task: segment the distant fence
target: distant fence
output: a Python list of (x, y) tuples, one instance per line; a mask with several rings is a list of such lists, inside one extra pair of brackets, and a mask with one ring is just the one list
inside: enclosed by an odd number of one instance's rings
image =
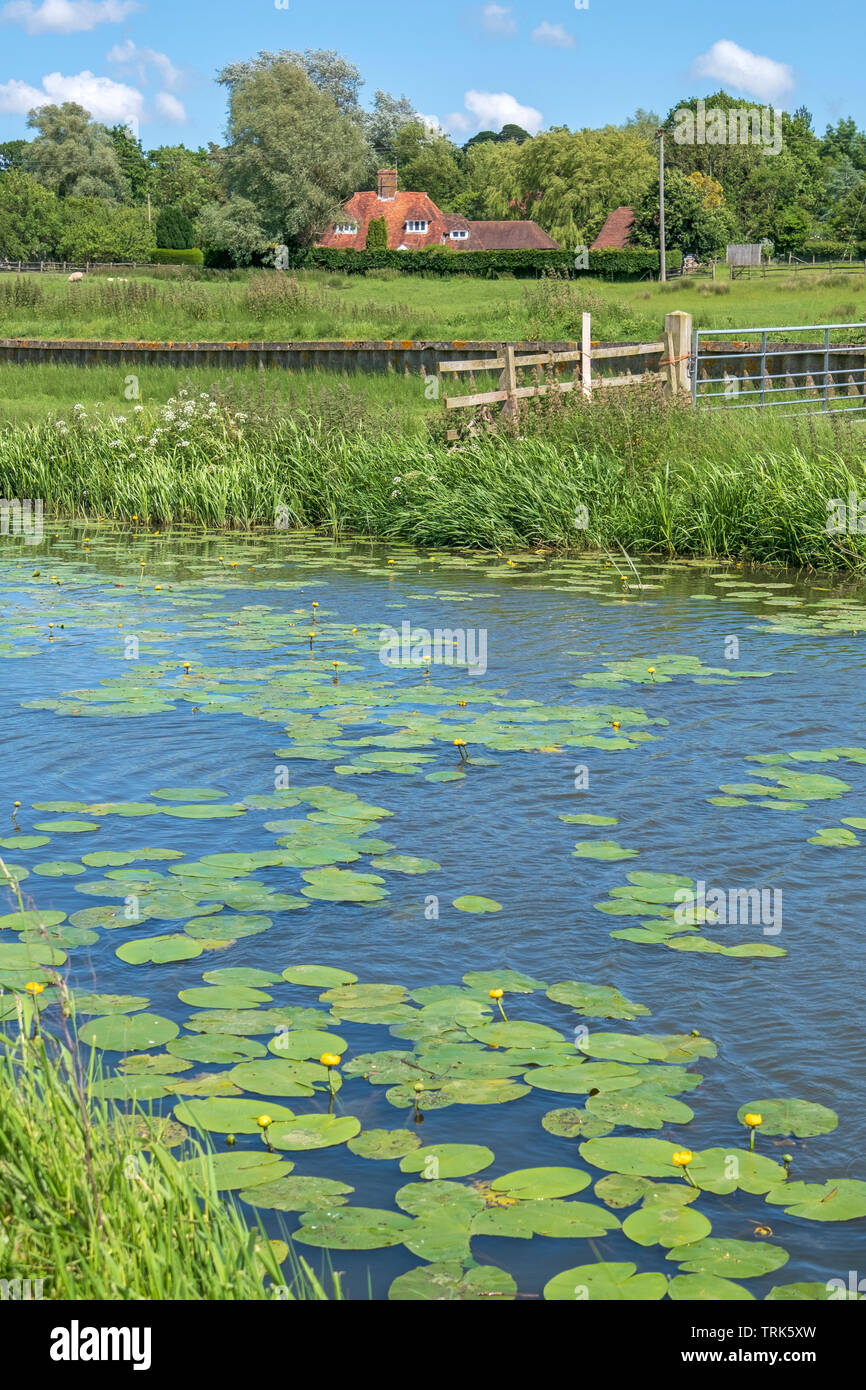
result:
[(0, 264), (0, 271), (18, 274), (27, 273), (88, 273), (99, 270), (150, 268), (150, 263), (137, 263), (95, 262), (75, 263), (63, 261), (42, 261), (36, 262), (10, 261), (2, 260)]
[(765, 278), (775, 275), (823, 272), (827, 273), (862, 274), (866, 269), (866, 259), (862, 260), (851, 260), (822, 262), (818, 261), (807, 262), (796, 260), (787, 263), (744, 266), (730, 265), (730, 280), (738, 279)]

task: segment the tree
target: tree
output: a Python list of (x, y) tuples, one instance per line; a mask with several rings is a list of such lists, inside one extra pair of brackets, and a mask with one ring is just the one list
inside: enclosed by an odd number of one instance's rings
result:
[(464, 151), (477, 144), (489, 142), (502, 143), (512, 141), (521, 144), (532, 138), (525, 129), (514, 123), (506, 123), (500, 131), (484, 130), (469, 139), (463, 146)]
[(394, 141), (394, 150), (401, 188), (409, 191), (426, 192), (436, 205), (449, 209), (462, 183), (462, 173), (459, 162), (459, 151), (448, 137), (434, 132), (418, 120), (402, 125)]
[(365, 249), (387, 249), (388, 245), (387, 223), (385, 217), (371, 219), (368, 224)]
[(128, 202), (131, 192), (129, 183), (123, 174), (111, 136), (105, 126), (91, 120), (89, 113), (77, 103), (67, 102), (60, 105), (48, 105), (30, 111), (27, 125), (40, 133), (30, 144), (26, 153), (26, 167), (36, 180), (62, 197), (97, 197)]
[(53, 258), (59, 222), (59, 203), (57, 197), (20, 169), (11, 169), (0, 177), (0, 257), (17, 262)]
[[(677, 168), (669, 168), (665, 176), (665, 206), (666, 246), (668, 250), (678, 249), (685, 254), (691, 253), (701, 258), (713, 255), (735, 238), (736, 225), (729, 209), (725, 207), (706, 208), (701, 188)], [(636, 244), (655, 248), (659, 247), (659, 184), (657, 176), (636, 206), (632, 237)]]
[(193, 224), (187, 216), (177, 208), (168, 207), (161, 209), (156, 222), (156, 234), (157, 244), (160, 248), (184, 250), (193, 248), (195, 244), (195, 236)]
[(91, 197), (69, 197), (60, 202), (60, 222), (57, 239), (57, 253), (59, 258), (70, 261), (149, 261), (156, 244), (152, 227), (148, 224), (146, 211), (138, 206), (112, 204), (103, 199)]
[(260, 224), (256, 207), (249, 200), (231, 196), (226, 202), (210, 202), (202, 209), (197, 221), (197, 238), (209, 265), (246, 266), (262, 260), (273, 245)]
[(395, 144), (398, 133), (406, 125), (419, 120), (418, 114), (406, 96), (396, 97), (378, 89), (374, 96), (374, 108), (365, 118), (367, 136), (377, 163), (391, 167), (395, 159)]
[(0, 143), (0, 174), (13, 169), (24, 169), (25, 155), (29, 143), (23, 139), (19, 139)]
[(174, 206), (193, 220), (201, 210), (208, 202), (224, 199), (218, 148), (192, 150), (181, 146), (163, 146), (149, 151), (147, 157), (151, 195), (157, 206)]
[(258, 73), (266, 72), (276, 67), (290, 65), (299, 68), (316, 88), (330, 97), (341, 112), (361, 123), (365, 117), (359, 105), (359, 91), (364, 82), (358, 68), (333, 50), (307, 50), (303, 51), (283, 50), (278, 52), (260, 51), (255, 59), (228, 64), (219, 74), (217, 81), (233, 90)]
[(108, 133), (112, 141), (120, 168), (131, 189), (133, 202), (143, 202), (149, 190), (150, 178), (150, 170), (140, 142), (125, 125), (116, 124), (108, 128)]
[(230, 87), (227, 145), (221, 160), (229, 196), (245, 200), (254, 209), (260, 230), (268, 241), (290, 241), (307, 246), (336, 215), (348, 195), (357, 189), (368, 167), (369, 149), (358, 123), (344, 112), (328, 92), (320, 89), (297, 63), (275, 56), (271, 64), (256, 64), (236, 78), (222, 74), (220, 80)]

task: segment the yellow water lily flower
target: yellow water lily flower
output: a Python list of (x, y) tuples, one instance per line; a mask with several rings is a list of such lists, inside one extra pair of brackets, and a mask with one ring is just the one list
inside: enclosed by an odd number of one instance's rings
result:
[(339, 1065), (341, 1061), (341, 1057), (338, 1055), (330, 1053), (323, 1053), (320, 1058), (320, 1064), (330, 1069)]
[(672, 1161), (675, 1166), (682, 1167), (686, 1167), (692, 1162), (693, 1156), (692, 1151), (686, 1150), (676, 1151), (672, 1156)]
[(25, 992), (34, 995), (39, 995), (45, 990), (45, 984), (38, 982), (32, 981), (25, 984)]
[(489, 990), (489, 998), (496, 1000), (503, 998), (504, 993), (503, 989), (499, 988)]
[(744, 1115), (744, 1123), (748, 1126), (753, 1128), (761, 1125), (762, 1121), (762, 1116), (758, 1113), (748, 1113)]
[(263, 1114), (257, 1118), (257, 1123), (261, 1128), (265, 1129), (272, 1124), (272, 1117), (266, 1114)]

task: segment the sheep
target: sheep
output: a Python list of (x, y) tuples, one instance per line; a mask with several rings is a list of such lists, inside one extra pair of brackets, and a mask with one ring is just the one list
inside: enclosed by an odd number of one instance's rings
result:
[(79, 282), (83, 280), (83, 272), (74, 272), (68, 276), (68, 281), (71, 283)]

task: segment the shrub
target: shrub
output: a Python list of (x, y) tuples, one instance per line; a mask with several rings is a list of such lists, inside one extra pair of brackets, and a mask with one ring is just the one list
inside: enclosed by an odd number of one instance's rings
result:
[(165, 249), (161, 248), (154, 250), (151, 254), (151, 260), (153, 264), (162, 265), (181, 265), (202, 266), (204, 262), (204, 254), (199, 248), (181, 249)]
[(383, 217), (371, 219), (368, 226), (365, 245), (368, 250), (388, 249), (387, 224)]
[(173, 207), (165, 207), (159, 212), (156, 223), (156, 232), (158, 247), (166, 249), (182, 250), (193, 249), (195, 242), (195, 236), (192, 222), (180, 209)]
[[(318, 268), (350, 274), (363, 274), (373, 270), (392, 269), (405, 274), (454, 275), (460, 274), (491, 278), (503, 273), (524, 277), (535, 277), (549, 270), (570, 275), (599, 275), (609, 279), (635, 277), (658, 271), (658, 252), (641, 248), (607, 249), (589, 252), (588, 271), (574, 272), (574, 254), (569, 251), (526, 250), (463, 251), (437, 247), (420, 251), (360, 250), (315, 247), (308, 250), (291, 252), (291, 264), (295, 267)], [(667, 255), (667, 269), (678, 269), (682, 263), (682, 254), (671, 250)]]

